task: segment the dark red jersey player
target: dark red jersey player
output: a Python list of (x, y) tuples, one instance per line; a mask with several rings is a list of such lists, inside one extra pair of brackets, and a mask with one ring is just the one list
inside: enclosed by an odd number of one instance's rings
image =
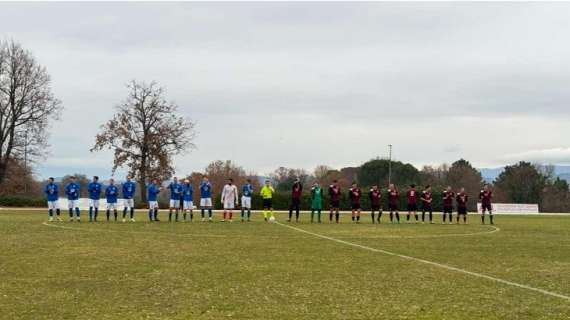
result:
[(459, 224), (460, 216), (463, 216), (463, 219), (464, 223), (467, 223), (467, 206), (468, 196), (465, 192), (465, 188), (461, 188), (459, 193), (456, 195), (457, 211), (457, 224)]
[(491, 190), (489, 189), (488, 185), (483, 186), (485, 187), (481, 191), (479, 195), (479, 199), (481, 202), (481, 208), (482, 212), (481, 221), (483, 225), (485, 222), (485, 212), (489, 212), (490, 224), (494, 224), (493, 218), (492, 199), (493, 195)]
[(357, 186), (356, 182), (353, 182), (351, 187), (349, 190), (348, 195), (351, 201), (352, 217), (352, 221), (355, 222), (359, 222), (360, 220), (361, 206), (360, 202), (362, 194), (362, 193), (361, 189)]
[(433, 224), (433, 216), (432, 203), (433, 199), (432, 197), (431, 186), (427, 185), (421, 195), (422, 209), (422, 223), (426, 222), (425, 221), (425, 213), (428, 212), (429, 214), (429, 222)]
[[(381, 192), (378, 187), (379, 186), (374, 185), (369, 191), (369, 197), (371, 205), (371, 213), (372, 223), (378, 222), (379, 224), (381, 221), (382, 210), (381, 207)], [(375, 220), (375, 212), (378, 212), (378, 216), (376, 222)]]
[(328, 193), (330, 198), (330, 208), (329, 221), (332, 222), (333, 220), (333, 214), (334, 212), (335, 216), (336, 223), (339, 223), (339, 219), (340, 215), (339, 212), (341, 193), (341, 189), (339, 185), (337, 180), (334, 180), (332, 184), (329, 187)]
[(400, 219), (398, 210), (399, 194), (399, 193), (394, 184), (390, 184), (389, 186), (388, 193), (388, 199), (390, 214), (390, 221), (394, 223), (393, 219), (394, 213), (398, 222), (396, 223), (400, 223)]
[(416, 223), (418, 222), (417, 207), (418, 192), (416, 190), (416, 186), (413, 184), (411, 184), (409, 189), (407, 193), (407, 207), (408, 213), (406, 219), (408, 223), (410, 220), (410, 216), (413, 212), (415, 219)]
[(451, 186), (448, 186), (446, 190), (444, 191), (442, 195), (443, 205), (443, 224), (445, 224), (447, 214), (449, 217), (449, 224), (453, 223), (452, 222), (453, 202), (455, 194), (454, 193), (451, 189)]

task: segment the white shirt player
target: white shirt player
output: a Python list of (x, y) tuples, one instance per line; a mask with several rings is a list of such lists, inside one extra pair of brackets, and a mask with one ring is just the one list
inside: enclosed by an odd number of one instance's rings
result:
[(221, 200), (224, 206), (224, 208), (229, 209), (233, 209), (235, 203), (237, 203), (238, 195), (237, 187), (234, 185), (226, 184), (223, 189), (222, 191)]

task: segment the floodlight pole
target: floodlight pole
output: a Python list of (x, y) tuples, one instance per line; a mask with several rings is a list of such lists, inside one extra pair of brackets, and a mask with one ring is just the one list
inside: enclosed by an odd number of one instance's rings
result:
[(388, 145), (389, 151), (389, 165), (388, 171), (389, 186), (391, 183), (391, 169), (392, 153), (392, 144), (390, 144)]

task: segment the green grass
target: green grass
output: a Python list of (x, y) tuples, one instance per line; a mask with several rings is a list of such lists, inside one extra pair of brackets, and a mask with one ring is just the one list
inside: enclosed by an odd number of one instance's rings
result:
[[(449, 270), (323, 239), (276, 224), (268, 224), (257, 219), (250, 223), (119, 223), (51, 223), (52, 227), (44, 225), (47, 215), (42, 211), (14, 211), (2, 210), (0, 216), (0, 319), (343, 319), (570, 319), (570, 301)], [(361, 225), (349, 224), (345, 215), (343, 225), (296, 223), (297, 228), (357, 244), (423, 259), (570, 296), (570, 217), (512, 216), (497, 216), (499, 232), (490, 233), (492, 227), (480, 225), (473, 214), (469, 225), (371, 225), (366, 215)]]

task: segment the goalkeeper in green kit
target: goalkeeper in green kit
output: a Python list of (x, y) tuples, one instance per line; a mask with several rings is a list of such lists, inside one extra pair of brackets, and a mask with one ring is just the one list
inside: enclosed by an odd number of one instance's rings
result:
[(315, 222), (314, 221), (314, 215), (315, 211), (317, 212), (318, 222), (319, 223), (321, 223), (322, 200), (322, 189), (317, 181), (315, 183), (311, 189), (311, 223)]

